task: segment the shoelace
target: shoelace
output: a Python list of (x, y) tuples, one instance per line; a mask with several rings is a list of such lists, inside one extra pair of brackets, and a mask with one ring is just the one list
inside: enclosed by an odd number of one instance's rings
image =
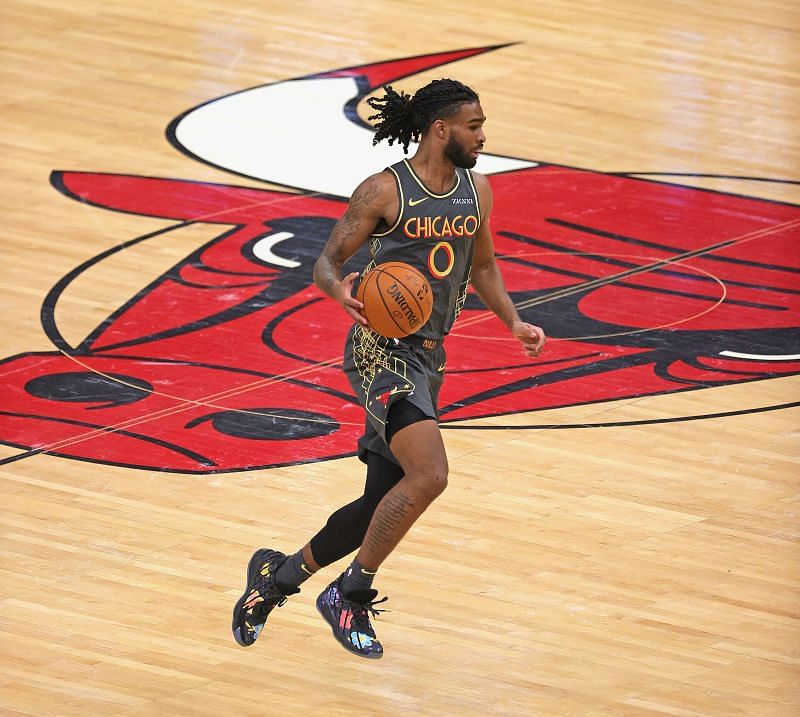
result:
[(280, 607), (284, 605), (287, 599), (286, 595), (281, 597), (277, 602), (267, 600), (267, 601), (260, 602), (252, 608), (252, 614), (256, 617), (262, 617), (268, 613), (273, 607)]
[(353, 606), (352, 611), (353, 617), (352, 624), (357, 630), (361, 631), (365, 628), (371, 629), (371, 625), (369, 621), (369, 615), (376, 617), (380, 614), (389, 610), (378, 610), (375, 605), (380, 604), (388, 600), (388, 595), (379, 600), (362, 603), (351, 603)]

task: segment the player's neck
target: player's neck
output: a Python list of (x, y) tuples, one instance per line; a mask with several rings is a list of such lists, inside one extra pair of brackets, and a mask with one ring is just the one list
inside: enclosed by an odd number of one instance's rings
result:
[(421, 145), (414, 157), (409, 161), (416, 174), (433, 193), (444, 194), (452, 188), (456, 180), (455, 167), (448, 158), (440, 154), (432, 152)]

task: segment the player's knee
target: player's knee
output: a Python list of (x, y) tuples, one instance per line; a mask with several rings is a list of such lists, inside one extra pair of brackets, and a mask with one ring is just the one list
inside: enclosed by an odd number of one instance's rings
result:
[(448, 484), (448, 467), (446, 462), (430, 466), (413, 477), (414, 490), (423, 501), (430, 503), (443, 493)]
[(432, 500), (440, 496), (446, 488), (448, 484), (448, 473), (445, 467), (445, 470), (440, 472), (435, 472), (432, 476), (431, 481), (429, 481), (429, 489)]

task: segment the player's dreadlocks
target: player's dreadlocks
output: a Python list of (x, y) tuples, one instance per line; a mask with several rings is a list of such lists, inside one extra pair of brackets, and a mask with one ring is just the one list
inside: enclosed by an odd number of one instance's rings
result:
[(431, 82), (417, 91), (413, 97), (402, 92), (398, 93), (390, 86), (383, 86), (386, 93), (382, 98), (374, 97), (367, 100), (368, 105), (378, 111), (368, 119), (377, 121), (373, 146), (386, 138), (391, 146), (395, 140), (404, 147), (404, 153), (408, 153), (408, 145), (412, 140), (417, 141), (436, 119), (443, 119), (454, 115), (462, 104), (479, 101), (479, 97), (472, 89), (457, 81), (449, 79), (440, 79)]

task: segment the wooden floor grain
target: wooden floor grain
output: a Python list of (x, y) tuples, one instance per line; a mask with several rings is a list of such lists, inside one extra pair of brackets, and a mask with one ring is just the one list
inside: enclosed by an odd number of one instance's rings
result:
[[(796, 376), (474, 421), (473, 425), (614, 424), (590, 429), (445, 430), (451, 466), (450, 485), (382, 568), (378, 587), (391, 597), (376, 626), (387, 656), (375, 665), (342, 652), (314, 610), (314, 597), (337, 572), (334, 565), (274, 614), (256, 646), (239, 649), (230, 636), (230, 609), (243, 588), (247, 558), (259, 545), (293, 551), (317, 530), (332, 509), (358, 495), (364, 471), (355, 457), (298, 466), (214, 475), (163, 473), (37, 455), (0, 466), (0, 711), (3, 715), (99, 717), (318, 715), (561, 717), (785, 717), (800, 715), (800, 507), (797, 409), (742, 412), (799, 400)], [(165, 227), (165, 220), (96, 210), (64, 198), (47, 183), (52, 169), (99, 171), (231, 183), (231, 175), (178, 153), (163, 137), (167, 122), (192, 106), (245, 88), (341, 67), (441, 50), (513, 42), (519, 44), (457, 64), (458, 76), (481, 91), (491, 152), (608, 172), (638, 172), (647, 178), (799, 204), (800, 152), (797, 130), (800, 12), (791, 0), (546, 2), (403, 2), (254, 3), (7, 0), (0, 11), (3, 267), (0, 289), (4, 356), (53, 349), (40, 327), (40, 305), (52, 285), (81, 262), (129, 238)], [(139, 288), (214, 234), (197, 225), (184, 228), (173, 243), (85, 275), (60, 307), (59, 327), (76, 341)], [(712, 413), (719, 418), (642, 425), (635, 422)], [(412, 79), (419, 86), (438, 74), (433, 70)], [(0, 460), (22, 449), (2, 445)], [(264, 186), (238, 177), (233, 184)]]

